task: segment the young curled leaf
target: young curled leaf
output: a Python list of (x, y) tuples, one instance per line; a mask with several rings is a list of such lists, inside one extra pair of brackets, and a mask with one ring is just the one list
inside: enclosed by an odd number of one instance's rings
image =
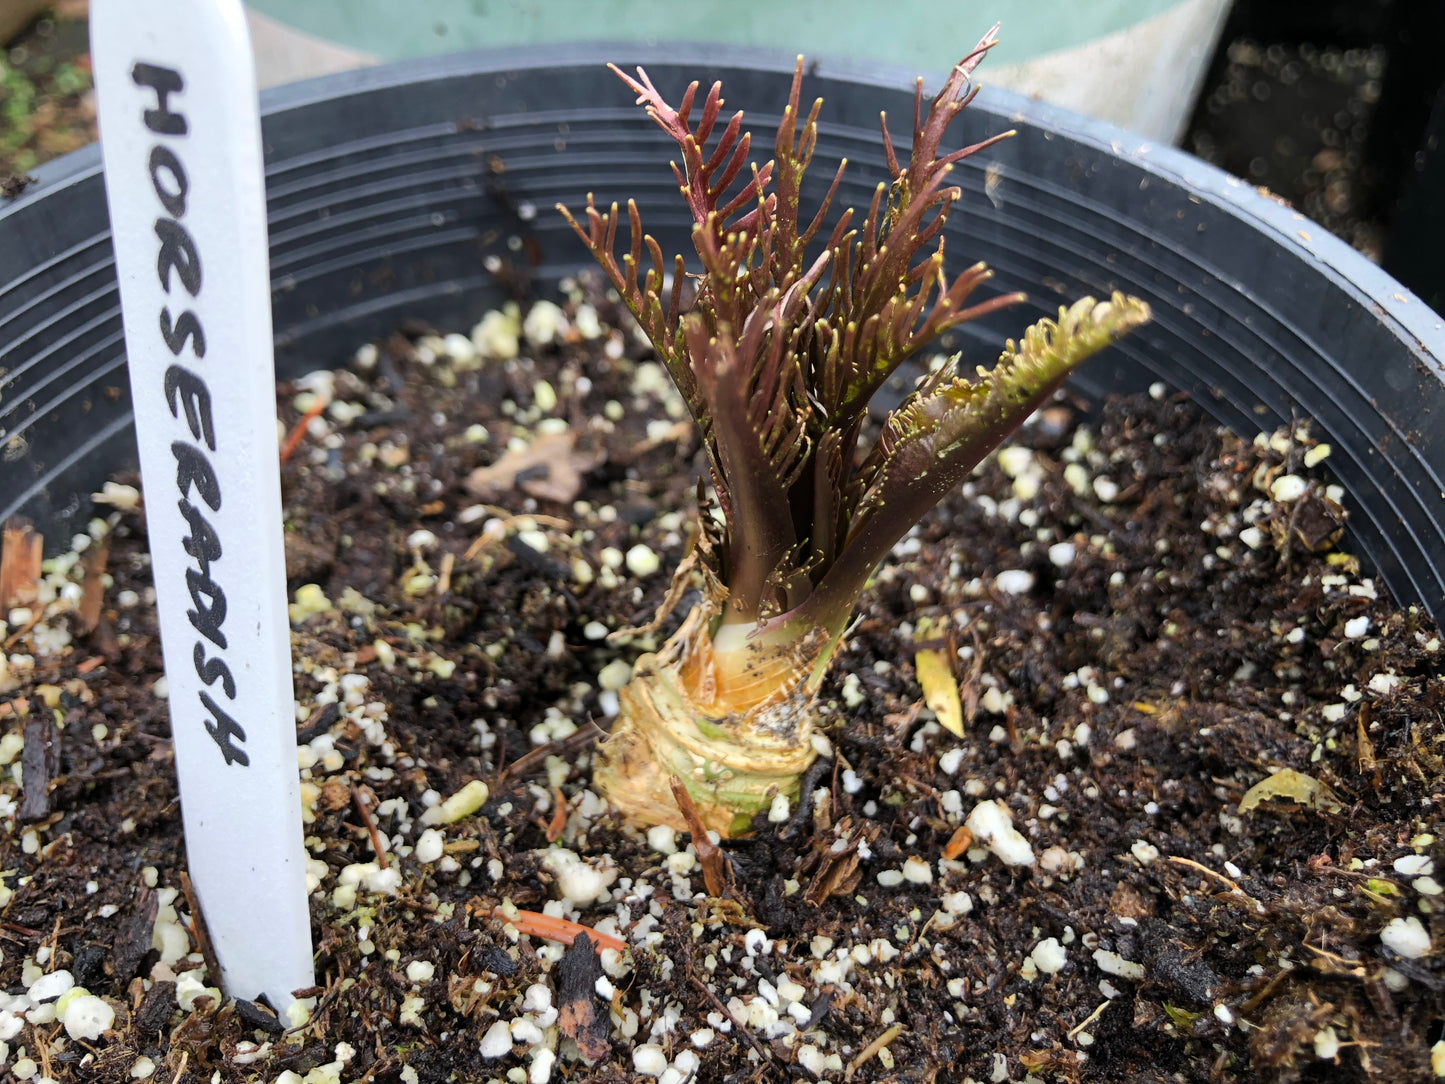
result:
[[(1023, 299), (1008, 293), (973, 300), (991, 273), (978, 263), (950, 278), (945, 269), (943, 230), (961, 191), (947, 183), (953, 165), (1011, 133), (952, 150), (942, 147), (949, 126), (974, 95), (972, 72), (996, 40), (996, 26), (960, 62), (925, 109), (921, 80), (917, 87), (908, 157), (900, 162), (884, 116), (880, 118), (891, 183), (879, 184), (865, 216), (846, 208), (824, 233), (846, 163), (839, 163), (822, 204), (804, 216), (799, 194), (818, 142), (821, 99), (803, 108), (804, 63), (799, 57), (769, 162), (748, 162), (753, 142), (739, 111), (724, 119), (721, 84), (688, 86), (675, 109), (641, 68), (633, 77), (613, 68), (682, 155), (672, 168), (694, 224), (692, 241), (702, 272), (689, 277), (682, 255), (667, 261), (655, 240), (644, 232), (635, 204), (627, 203), (628, 247), (619, 258), (616, 249), (622, 213), (616, 204), (603, 211), (589, 195), (584, 223), (561, 209), (656, 347), (701, 430), (716, 499), (724, 519), (714, 570), (731, 591), (726, 621), (744, 623), (790, 612), (807, 601), (858, 533), (850, 517), (869, 506), (857, 484), (856, 452), (869, 399), (905, 359), (957, 325)], [(684, 281), (697, 287), (690, 313), (681, 312)]]

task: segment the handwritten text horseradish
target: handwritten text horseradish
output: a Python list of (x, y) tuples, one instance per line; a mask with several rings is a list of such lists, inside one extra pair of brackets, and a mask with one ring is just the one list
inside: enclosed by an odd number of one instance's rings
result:
[(242, 0), (92, 0), (90, 24), (104, 165), (150, 549), (189, 870), (222, 974), (207, 977), (240, 998), (265, 994), (281, 1011), (293, 1010), (293, 991), (313, 986), (283, 549), (266, 217), (257, 95)]
[[(179, 510), (189, 530), (180, 543), (194, 563), (184, 571), (192, 606), (186, 615), (199, 636), (191, 653), (195, 672), (207, 688), (198, 692), (206, 730), (228, 764), (248, 766), (245, 731), (215, 700), (209, 690), (217, 686), (228, 701), (236, 698), (236, 680), (225, 660), (227, 599), (213, 572), (224, 552), (220, 537), (205, 513), (220, 511), (224, 494), (208, 454), (218, 452), (210, 391), (203, 377), (177, 362), (165, 370), (163, 395), (173, 417), (184, 419), (193, 441), (173, 440)], [(163, 214), (154, 221), (158, 248), (156, 271), (162, 287), (169, 296), (176, 286), (194, 299), (200, 295), (203, 281), (202, 256), (184, 224), (190, 184), (183, 162), (169, 142), (158, 142), (148, 153), (149, 176)], [(143, 111), (143, 123), (148, 130), (179, 143), (189, 132), (186, 117), (170, 108), (170, 95), (182, 89), (183, 81), (178, 71), (138, 62), (131, 71), (134, 82), (155, 91), (156, 105)], [(205, 358), (204, 327), (190, 307), (173, 317), (170, 306), (162, 306), (159, 315), (159, 332), (172, 355)]]

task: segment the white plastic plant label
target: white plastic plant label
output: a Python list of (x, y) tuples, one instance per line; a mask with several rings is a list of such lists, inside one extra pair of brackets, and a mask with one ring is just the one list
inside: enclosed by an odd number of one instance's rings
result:
[(267, 237), (259, 119), (250, 45), (240, 0), (93, 0), (90, 24), (107, 194), (115, 249), (189, 869), (223, 976), (226, 992), (249, 999), (264, 993), (284, 1014), (295, 990), (313, 985), (284, 570)]

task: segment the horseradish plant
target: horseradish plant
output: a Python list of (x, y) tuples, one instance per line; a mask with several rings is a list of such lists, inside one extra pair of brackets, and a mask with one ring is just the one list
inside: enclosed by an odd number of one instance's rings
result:
[[(748, 166), (751, 141), (738, 112), (719, 129), (720, 83), (710, 88), (694, 126), (695, 82), (672, 109), (640, 67), (636, 81), (612, 67), (682, 154), (673, 170), (694, 222), (691, 234), (701, 272), (689, 277), (681, 254), (669, 266), (629, 201), (630, 250), (615, 258), (620, 210), (599, 211), (589, 194), (585, 227), (559, 206), (650, 339), (702, 432), (719, 518), (703, 511), (701, 537), (674, 584), (674, 597), (690, 570), (701, 571), (702, 598), (661, 650), (639, 660), (609, 738), (600, 749), (594, 781), (634, 823), (684, 825), (669, 781), (681, 779), (707, 828), (738, 833), (780, 793), (793, 798), (812, 759), (816, 693), (869, 575), (902, 536), (1054, 391), (1073, 367), (1149, 317), (1145, 303), (1116, 294), (1108, 302), (1085, 298), (1009, 342), (992, 370), (961, 377), (956, 357), (932, 373), (885, 421), (871, 449), (859, 449), (869, 400), (901, 362), (955, 326), (1023, 299), (1015, 294), (966, 303), (991, 272), (978, 263), (950, 279), (945, 272), (943, 228), (960, 190), (945, 183), (953, 164), (1012, 133), (946, 153), (940, 149), (949, 124), (974, 96), (969, 77), (995, 40), (996, 27), (958, 64), (925, 113), (918, 80), (909, 159), (900, 163), (882, 117), (883, 146), (893, 183), (879, 185), (865, 216), (844, 210), (826, 235), (821, 233), (845, 166), (840, 164), (823, 203), (804, 225), (799, 216), (800, 186), (816, 145), (820, 100), (800, 121), (801, 57), (768, 163)], [(687, 281), (697, 296), (682, 312)]]

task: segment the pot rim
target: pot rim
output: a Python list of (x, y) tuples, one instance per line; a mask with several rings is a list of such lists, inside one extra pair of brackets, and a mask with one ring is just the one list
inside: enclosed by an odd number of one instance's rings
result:
[[(1223, 208), (1349, 285), (1383, 319), (1396, 325), (1396, 335), (1445, 379), (1445, 321), (1410, 290), (1356, 250), (1278, 198), (1186, 152), (1066, 108), (988, 85), (985, 68), (975, 108), (1070, 139), (1096, 150), (1136, 162)], [(262, 118), (365, 92), (459, 77), (616, 63), (620, 68), (654, 65), (744, 68), (790, 76), (797, 57), (781, 49), (697, 43), (648, 45), (631, 42), (583, 42), (468, 51), (396, 62), (311, 78), (260, 92)], [(0, 219), (31, 201), (102, 172), (98, 142), (37, 167), (31, 172), (38, 182), (0, 209)], [(909, 87), (919, 74), (896, 64), (820, 56), (809, 74), (894, 91)], [(942, 72), (924, 76), (925, 90), (942, 83)]]

